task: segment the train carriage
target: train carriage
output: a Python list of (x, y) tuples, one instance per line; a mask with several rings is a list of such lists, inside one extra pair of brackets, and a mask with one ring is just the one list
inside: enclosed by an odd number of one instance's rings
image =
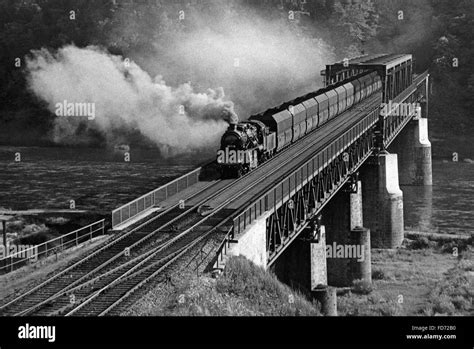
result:
[(362, 97), (362, 87), (358, 78), (354, 80), (349, 83), (353, 86), (354, 94), (354, 100), (353, 104), (357, 104), (361, 101)]
[(317, 126), (319, 127), (325, 123), (329, 120), (329, 102), (328, 98), (326, 94), (322, 94), (315, 97), (315, 100), (318, 104), (318, 124)]
[(354, 87), (351, 83), (347, 83), (343, 85), (343, 86), (346, 92), (346, 109), (349, 109), (354, 103)]
[(347, 109), (347, 103), (346, 98), (347, 100), (347, 94), (345, 89), (344, 86), (340, 86), (333, 90), (337, 93), (338, 99), (338, 104), (337, 102), (338, 107), (337, 114), (339, 114), (343, 112)]
[(328, 99), (329, 105), (329, 119), (331, 119), (335, 117), (337, 115), (338, 111), (338, 96), (335, 90), (330, 90), (325, 93)]
[(309, 98), (309, 99), (301, 103), (305, 106), (307, 115), (307, 133), (318, 127), (318, 102), (313, 98)]
[(277, 134), (277, 151), (278, 151), (287, 146), (292, 142), (293, 138), (293, 129), (292, 131), (293, 123), (293, 116), (288, 110), (284, 110), (272, 115), (273, 120), (275, 121)]
[(293, 142), (297, 140), (306, 134), (306, 109), (303, 104), (298, 104), (294, 106), (291, 106), (288, 108), (293, 117)]

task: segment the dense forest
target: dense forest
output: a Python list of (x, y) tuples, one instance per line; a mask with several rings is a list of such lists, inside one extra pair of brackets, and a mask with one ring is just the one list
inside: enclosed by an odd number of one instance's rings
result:
[[(158, 144), (163, 149), (175, 147), (174, 138), (187, 136), (185, 124), (201, 131), (200, 135), (191, 136), (188, 147), (203, 146), (197, 138), (208, 132), (207, 123), (210, 118), (220, 125), (213, 114), (216, 108), (238, 114), (242, 118), (314, 88), (320, 87), (320, 71), (326, 63), (348, 57), (379, 52), (414, 53), (418, 72), (430, 69), (433, 84), (430, 99), (430, 125), (435, 156), (447, 156), (455, 151), (473, 157), (468, 141), (474, 130), (474, 118), (470, 116), (474, 101), (474, 37), (474, 2), (467, 0), (374, 0), (313, 0), (299, 1), (269, 0), (212, 1), (204, 0), (173, 1), (105, 0), (0, 0), (0, 145), (104, 145), (108, 142), (124, 142), (146, 146)], [(86, 100), (95, 100), (95, 96), (113, 104), (117, 101), (117, 108), (102, 106), (102, 111), (113, 116), (98, 127), (79, 122), (69, 131), (52, 111), (52, 96), (65, 96), (66, 85), (76, 83)], [(181, 119), (177, 125), (174, 121), (140, 117), (143, 110), (161, 113), (165, 119), (176, 104), (184, 105), (192, 121)], [(155, 132), (179, 129), (183, 132), (155, 138), (146, 132), (150, 129)], [(114, 80), (115, 68), (124, 63), (131, 69), (117, 69), (124, 80)], [(106, 79), (110, 79), (110, 94), (102, 93), (109, 86)], [(71, 89), (66, 96), (74, 95), (78, 90)], [(128, 118), (118, 114), (124, 112), (134, 116)], [(100, 68), (111, 63), (110, 71)], [(64, 79), (67, 69), (72, 73)], [(131, 90), (126, 96), (123, 88)], [(161, 92), (156, 91), (156, 82)], [(143, 101), (148, 97), (154, 101)], [(91, 81), (84, 81), (90, 75)]]

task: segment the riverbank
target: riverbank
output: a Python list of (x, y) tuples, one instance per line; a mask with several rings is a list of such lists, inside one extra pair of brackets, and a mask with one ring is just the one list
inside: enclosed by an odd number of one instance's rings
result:
[[(97, 213), (86, 211), (68, 211), (58, 212), (54, 210), (32, 210), (34, 211), (17, 212), (12, 216), (13, 218), (7, 222), (7, 244), (14, 245), (37, 245), (81, 228), (102, 219), (106, 219), (106, 231), (110, 226), (110, 222), (107, 221), (110, 215), (105, 213)], [(15, 213), (15, 212), (0, 209), (0, 211)]]
[[(474, 257), (473, 240), (431, 240), (424, 235), (412, 240), (406, 238), (402, 247), (395, 250), (372, 249), (372, 285), (358, 283), (350, 289), (338, 289), (338, 316), (434, 316), (438, 315), (461, 316), (473, 316), (474, 276)], [(234, 257), (220, 277), (214, 278), (207, 274), (198, 276), (192, 271), (184, 271), (172, 277), (170, 282), (156, 284), (139, 300), (130, 306), (123, 315), (134, 316), (320, 316), (320, 308), (316, 302), (306, 299), (302, 294), (279, 281), (272, 273), (254, 265), (243, 257)], [(0, 277), (0, 298), (6, 299), (17, 293), (28, 289), (46, 279), (53, 273), (80, 258), (108, 238), (104, 236), (54, 256)]]
[(414, 240), (405, 240), (402, 248), (394, 250), (372, 250), (372, 274), (373, 282), (371, 287), (361, 289), (359, 293), (349, 292), (338, 297), (338, 310), (340, 316), (416, 316), (453, 315), (470, 316), (474, 315), (472, 304), (474, 293), (474, 257), (472, 240), (468, 243), (446, 242), (442, 241), (437, 242), (424, 238)]
[[(474, 255), (472, 241), (432, 241), (425, 237), (414, 240), (405, 239), (403, 246), (395, 250), (372, 250), (372, 274), (373, 282), (371, 286), (359, 282), (351, 289), (340, 289), (338, 299), (338, 316), (418, 316), (453, 315), (470, 316), (474, 315), (472, 300), (474, 293)], [(143, 298), (132, 305), (124, 315), (167, 316), (219, 316), (223, 315), (242, 316), (320, 315), (319, 304), (306, 299), (303, 295), (280, 282), (273, 274), (258, 267), (243, 258), (233, 258), (223, 274), (215, 280), (208, 275), (197, 276), (190, 273), (173, 277), (172, 284), (159, 284), (147, 293)]]

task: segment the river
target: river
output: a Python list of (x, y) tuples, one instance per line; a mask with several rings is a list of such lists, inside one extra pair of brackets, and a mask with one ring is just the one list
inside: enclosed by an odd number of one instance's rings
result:
[[(69, 208), (70, 200), (74, 200), (77, 209), (97, 211), (109, 211), (143, 194), (196, 167), (201, 162), (196, 155), (166, 160), (161, 159), (157, 151), (150, 150), (132, 151), (130, 162), (124, 161), (123, 154), (101, 149), (46, 148), (35, 147), (0, 147), (0, 207), (13, 209), (56, 208)], [(435, 231), (450, 233), (470, 234), (474, 232), (474, 164), (459, 162), (445, 162), (437, 160), (433, 162), (433, 187), (402, 186), (404, 197), (404, 213), (405, 227), (410, 230)], [(20, 153), (21, 161), (15, 162), (15, 153)]]

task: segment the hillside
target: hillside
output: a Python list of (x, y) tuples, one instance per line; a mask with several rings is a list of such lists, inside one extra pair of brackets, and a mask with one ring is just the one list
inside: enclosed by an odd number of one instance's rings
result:
[[(0, 121), (0, 145), (65, 145), (104, 146), (110, 141), (150, 147), (150, 135), (142, 133), (148, 129), (148, 124), (138, 129), (135, 124), (141, 117), (135, 116), (124, 125), (119, 123), (107, 129), (100, 129), (93, 123), (83, 123), (70, 130), (73, 124), (59, 120), (51, 111), (51, 105), (38, 96), (31, 86), (31, 72), (39, 67), (26, 64), (42, 50), (42, 57), (50, 62), (61, 49), (72, 44), (82, 49), (92, 45), (111, 54), (134, 62), (151, 77), (161, 75), (172, 88), (188, 81), (200, 91), (222, 86), (242, 118), (307, 91), (315, 81), (320, 81), (319, 69), (331, 61), (364, 53), (393, 52), (409, 52), (414, 54), (418, 73), (429, 68), (434, 86), (430, 98), (430, 124), (434, 157), (451, 158), (453, 152), (459, 153), (461, 158), (474, 157), (472, 147), (467, 146), (474, 126), (471, 110), (474, 103), (474, 64), (472, 60), (474, 20), (474, 5), (473, 1), (423, 0), (337, 1), (333, 0), (283, 1), (261, 1), (247, 0), (196, 2), (191, 5), (179, 2), (156, 1), (137, 4), (129, 1), (69, 1), (35, 0), (11, 1), (0, 4)], [(282, 47), (254, 45), (237, 60), (242, 68), (239, 73), (229, 69), (227, 60), (235, 61), (235, 54), (249, 46), (241, 36), (229, 37), (224, 24), (215, 19), (223, 18), (230, 23), (248, 18), (257, 25), (247, 28), (245, 21), (234, 25), (250, 35), (254, 32), (271, 33), (265, 42), (284, 36), (292, 46), (281, 52)], [(185, 51), (170, 50), (184, 40), (191, 42), (185, 49), (196, 53), (196, 48), (215, 53), (208, 57), (204, 53), (195, 60)], [(192, 36), (202, 32), (214, 33), (210, 37)], [(284, 33), (271, 36), (276, 28), (284, 28)], [(218, 46), (204, 46), (218, 40)], [(176, 18), (178, 12), (185, 17)], [(113, 115), (120, 118), (128, 115)], [(118, 95), (109, 90), (111, 96)], [(278, 43), (285, 46), (285, 40)]]

